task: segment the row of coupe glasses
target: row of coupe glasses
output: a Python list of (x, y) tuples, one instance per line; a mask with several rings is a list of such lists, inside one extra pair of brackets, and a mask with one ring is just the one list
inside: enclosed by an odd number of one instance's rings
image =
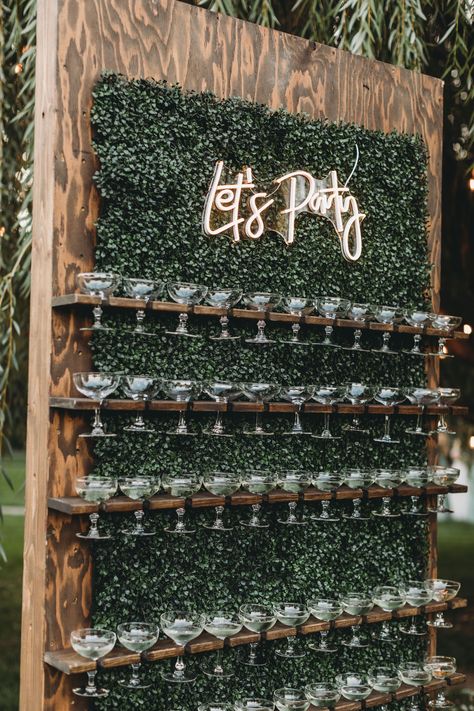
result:
[[(161, 674), (166, 681), (174, 683), (188, 683), (196, 681), (196, 673), (188, 670), (182, 657), (186, 646), (205, 631), (223, 642), (239, 633), (244, 627), (251, 632), (262, 634), (272, 629), (277, 622), (292, 629), (301, 627), (312, 615), (318, 621), (331, 622), (344, 612), (359, 616), (366, 614), (377, 604), (384, 610), (389, 611), (401, 608), (408, 599), (424, 600), (423, 605), (436, 594), (441, 601), (448, 599), (446, 590), (460, 584), (442, 580), (410, 581), (398, 587), (384, 585), (376, 588), (371, 597), (354, 591), (333, 599), (317, 597), (306, 603), (284, 602), (268, 605), (253, 603), (242, 605), (237, 613), (227, 610), (217, 610), (207, 614), (186, 610), (170, 610), (160, 615), (160, 625), (163, 633), (182, 649), (171, 672), (163, 670)], [(89, 628), (77, 630), (71, 633), (71, 645), (78, 654), (93, 661), (97, 661), (111, 652), (118, 638), (121, 645), (130, 652), (141, 654), (154, 647), (158, 640), (160, 627), (156, 624), (145, 622), (120, 623), (116, 633), (108, 630)], [(222, 648), (218, 648), (214, 663), (203, 666), (202, 670), (207, 676), (225, 679), (233, 676), (233, 671), (224, 660)], [(121, 685), (131, 689), (147, 688), (151, 684), (140, 676), (140, 660), (132, 664), (131, 678), (119, 680)], [(249, 666), (264, 666), (266, 662), (261, 652), (258, 641), (250, 644), (249, 655), (240, 654), (240, 662)], [(84, 688), (73, 689), (77, 695), (92, 697), (105, 696), (108, 692), (95, 686), (95, 670), (88, 672), (88, 685)], [(294, 637), (289, 636), (286, 645), (276, 651), (277, 656), (287, 659), (304, 658), (306, 652), (296, 648)], [(337, 651), (327, 643), (328, 630), (320, 632), (320, 642), (310, 642), (308, 647), (316, 652), (329, 653)], [(354, 636), (344, 644), (350, 648), (367, 646), (361, 639)], [(392, 641), (380, 636), (381, 641)], [(407, 634), (420, 634), (416, 631)]]
[[(345, 485), (352, 489), (367, 489), (374, 484), (385, 489), (395, 489), (404, 483), (417, 488), (426, 487), (430, 482), (444, 487), (454, 484), (459, 475), (459, 470), (453, 467), (431, 466), (427, 467), (413, 467), (402, 470), (380, 469), (346, 469), (339, 472), (322, 471), (316, 474), (302, 471), (284, 471), (278, 472), (255, 470), (244, 472), (230, 472), (210, 471), (203, 475), (192, 472), (154, 476), (137, 475), (119, 479), (92, 475), (80, 477), (76, 480), (76, 491), (86, 502), (100, 504), (108, 501), (119, 492), (134, 501), (143, 503), (162, 490), (173, 497), (188, 498), (199, 492), (202, 488), (213, 495), (228, 497), (234, 495), (241, 489), (252, 494), (265, 495), (278, 488), (293, 494), (304, 494), (310, 485), (326, 493), (335, 493), (340, 486)], [(279, 523), (285, 525), (305, 525), (308, 521), (335, 522), (340, 520), (339, 514), (334, 511), (330, 499), (320, 502), (321, 510), (318, 514), (314, 512), (307, 518), (303, 515), (297, 516), (297, 501), (289, 501), (288, 517), (278, 519)], [(403, 511), (405, 515), (426, 516), (430, 513), (451, 513), (446, 504), (446, 494), (440, 494), (438, 500), (438, 506), (425, 511), (420, 507), (418, 495), (411, 496), (411, 506)], [(269, 524), (261, 515), (262, 503), (253, 503), (250, 518), (240, 520), (241, 526), (253, 528), (268, 528)], [(225, 505), (217, 505), (215, 509), (215, 520), (203, 526), (212, 531), (230, 531), (234, 527), (224, 520)], [(153, 536), (156, 532), (147, 530), (143, 523), (144, 511), (140, 509), (134, 512), (136, 526), (122, 530), (125, 535), (142, 536)], [(185, 523), (185, 507), (178, 507), (176, 526), (170, 524), (164, 532), (175, 534), (190, 534), (196, 531)], [(111, 535), (98, 531), (99, 514), (93, 512), (90, 516), (91, 526), (87, 533), (78, 533), (78, 537), (96, 540), (109, 539)], [(349, 521), (363, 521), (371, 518), (364, 512), (362, 498), (355, 498), (352, 502), (352, 513), (343, 513), (343, 518)], [(372, 511), (372, 515), (384, 518), (398, 518), (401, 512), (392, 508), (392, 495), (383, 496), (380, 511)]]
[[(290, 296), (269, 292), (245, 292), (233, 287), (211, 288), (203, 285), (184, 282), (166, 282), (124, 277), (113, 273), (99, 272), (78, 274), (78, 285), (82, 292), (106, 301), (120, 286), (128, 297), (147, 302), (161, 298), (165, 293), (177, 304), (187, 307), (180, 314), (176, 329), (165, 333), (172, 335), (191, 337), (202, 337), (189, 331), (187, 308), (202, 303), (225, 310), (225, 314), (220, 317), (220, 334), (209, 337), (215, 341), (227, 342), (240, 339), (239, 335), (232, 335), (229, 328), (229, 310), (242, 302), (245, 308), (261, 313), (261, 317), (257, 323), (257, 335), (245, 339), (246, 344), (271, 345), (276, 341), (265, 334), (265, 313), (280, 308), (287, 313), (299, 318), (309, 315), (315, 311), (321, 316), (334, 321), (338, 318), (346, 318), (359, 323), (363, 326), (372, 321), (387, 325), (393, 325), (405, 321), (408, 325), (423, 329), (429, 326), (447, 333), (438, 339), (437, 349), (434, 353), (421, 351), (421, 334), (415, 334), (412, 348), (404, 351), (412, 355), (446, 357), (445, 342), (448, 335), (461, 324), (461, 317), (433, 313), (417, 308), (404, 309), (396, 306), (355, 303), (338, 296), (324, 296), (316, 297)], [(340, 347), (333, 339), (333, 325), (326, 325), (324, 339), (319, 342), (303, 341), (300, 336), (301, 323), (293, 323), (291, 327), (291, 337), (281, 342), (295, 346), (317, 346)], [(354, 341), (348, 350), (366, 352), (370, 350), (390, 354), (396, 353), (390, 345), (391, 332), (384, 332), (381, 347), (377, 349), (367, 349), (362, 344), (362, 327), (354, 329)], [(112, 330), (102, 324), (102, 307), (98, 305), (93, 308), (94, 321), (92, 326), (82, 330)], [(144, 330), (145, 309), (138, 309), (133, 333), (141, 335), (157, 335)]]
[[(125, 375), (121, 373), (93, 372), (82, 372), (73, 374), (74, 385), (80, 393), (97, 402), (92, 430), (81, 437), (115, 437), (116, 433), (107, 433), (101, 420), (100, 411), (104, 401), (120, 387), (126, 396), (137, 402), (145, 403), (151, 401), (160, 393), (177, 402), (186, 404), (205, 394), (217, 403), (225, 405), (243, 396), (261, 406), (278, 398), (282, 398), (294, 405), (294, 421), (292, 427), (285, 435), (310, 435), (318, 439), (329, 440), (340, 439), (330, 431), (330, 413), (324, 413), (324, 429), (316, 435), (304, 429), (301, 416), (303, 405), (311, 399), (327, 407), (346, 402), (359, 406), (373, 401), (386, 406), (395, 406), (407, 400), (420, 408), (416, 425), (404, 431), (409, 434), (426, 437), (437, 433), (454, 434), (447, 426), (444, 414), (440, 414), (437, 429), (428, 431), (423, 428), (423, 414), (427, 406), (450, 406), (460, 398), (459, 388), (393, 387), (375, 386), (362, 383), (350, 383), (339, 385), (305, 385), (285, 386), (273, 383), (247, 383), (218, 380), (204, 382), (192, 380), (166, 379), (148, 375)], [(186, 436), (195, 434), (188, 426), (185, 410), (180, 410), (177, 426), (166, 434)], [(129, 432), (148, 433), (155, 431), (145, 422), (142, 412), (138, 411), (134, 422), (124, 429)], [(214, 424), (205, 433), (216, 436), (231, 436), (225, 429), (222, 411), (218, 410)], [(263, 425), (261, 412), (257, 411), (254, 428), (243, 431), (248, 435), (274, 435)], [(390, 435), (390, 417), (386, 414), (384, 433), (373, 441), (397, 445), (399, 441)], [(355, 415), (351, 423), (342, 428), (351, 433), (369, 433), (361, 424), (359, 416)]]

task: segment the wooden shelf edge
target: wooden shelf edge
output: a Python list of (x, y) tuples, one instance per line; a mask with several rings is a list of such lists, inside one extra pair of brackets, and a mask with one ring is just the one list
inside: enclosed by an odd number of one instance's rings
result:
[[(431, 613), (448, 609), (458, 609), (467, 605), (467, 599), (455, 598), (450, 602), (431, 603), (425, 608), (407, 607), (392, 613), (375, 608), (364, 617), (347, 615), (343, 615), (332, 623), (324, 622), (312, 618), (299, 629), (284, 626), (278, 623), (270, 630), (262, 635), (244, 630), (226, 641), (226, 645), (232, 647), (246, 645), (261, 639), (276, 640), (298, 635), (304, 636), (332, 628), (339, 629), (354, 625), (373, 624), (381, 621), (424, 614), (427, 610)], [(76, 674), (96, 669), (96, 663), (79, 656), (71, 649), (63, 649), (55, 652), (47, 651), (44, 656), (44, 662), (66, 674)], [(142, 654), (143, 661), (152, 662), (174, 658), (183, 654), (183, 649), (167, 639), (160, 639), (154, 648)], [(104, 668), (113, 668), (128, 665), (140, 661), (140, 655), (117, 646), (112, 652), (101, 660), (97, 666)], [(223, 648), (223, 641), (204, 632), (199, 638), (187, 645), (186, 651), (191, 654), (198, 654)]]

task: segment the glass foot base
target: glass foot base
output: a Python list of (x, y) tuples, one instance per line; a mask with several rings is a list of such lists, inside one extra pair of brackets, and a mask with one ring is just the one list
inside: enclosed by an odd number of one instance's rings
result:
[(333, 647), (326, 646), (322, 646), (315, 644), (308, 644), (308, 648), (314, 651), (322, 653), (327, 653), (332, 654), (337, 652), (337, 648)]
[(260, 667), (264, 667), (267, 666), (267, 662), (264, 658), (260, 657), (255, 658), (253, 659), (247, 656), (248, 657), (241, 657), (239, 661), (244, 665), (247, 666), (256, 668)]
[(397, 513), (386, 513), (374, 511), (373, 510), (372, 515), (373, 516), (385, 518), (399, 518), (401, 514)]
[(343, 513), (342, 516), (344, 520), (357, 522), (358, 521), (366, 521), (370, 520), (371, 516), (356, 516), (349, 514)]
[(173, 431), (168, 431), (165, 433), (169, 436), (196, 436), (199, 434), (195, 432), (185, 431), (171, 430)]
[(430, 357), (442, 359), (449, 358), (454, 358), (454, 354), (442, 353), (434, 352), (436, 353), (432, 353), (426, 354)]
[(407, 511), (403, 512), (404, 517), (405, 516), (424, 517), (425, 517), (429, 516), (429, 512), (420, 512), (410, 511)]
[(381, 438), (374, 438), (373, 441), (375, 442), (387, 444), (392, 445), (396, 445), (400, 444), (400, 440), (396, 440), (391, 438), (379, 437)]
[(338, 344), (332, 343), (322, 341), (324, 342), (316, 342), (312, 343), (313, 346), (320, 347), (327, 347), (332, 348), (339, 349), (343, 348)]
[(252, 430), (250, 431), (243, 431), (242, 434), (246, 436), (274, 436), (275, 433), (273, 432), (268, 431), (264, 430)]
[(372, 639), (380, 642), (394, 644), (398, 642), (399, 642), (398, 638), (394, 637), (375, 635), (372, 638)]
[(309, 342), (299, 341), (285, 340), (281, 340), (278, 342), (282, 345), (288, 346), (305, 347), (311, 347), (313, 344)]
[(407, 429), (406, 428), (405, 433), (406, 434), (423, 437), (429, 437), (431, 436), (431, 432), (417, 430), (415, 429)]
[(207, 530), (221, 532), (230, 531), (234, 530), (234, 526), (227, 526), (223, 524), (218, 526), (213, 524), (202, 524), (202, 528), (206, 529)]
[(76, 537), (87, 540), (98, 541), (104, 540), (108, 540), (112, 539), (112, 536), (107, 534), (101, 534), (91, 535), (88, 533), (76, 533)]
[(340, 440), (341, 436), (334, 435), (318, 434), (312, 434), (312, 437), (316, 439), (326, 440), (330, 441), (335, 440)]
[(449, 622), (445, 621), (438, 621), (435, 620), (431, 621), (427, 621), (426, 625), (439, 629), (451, 629), (453, 628), (453, 624)]
[(349, 641), (342, 641), (342, 645), (348, 648), (355, 648), (359, 649), (366, 648), (370, 646), (370, 642), (354, 642), (351, 640), (347, 640)]
[(229, 438), (233, 437), (233, 435), (229, 433), (223, 432), (219, 432), (208, 430), (204, 430), (203, 433), (206, 436), (224, 437)]
[(266, 338), (265, 339), (257, 338), (247, 338), (249, 339), (245, 339), (245, 343), (253, 345), (263, 345), (261, 346), (269, 345), (277, 343), (275, 340)]
[(165, 528), (164, 531), (165, 533), (183, 535), (196, 533), (196, 529), (186, 529), (188, 528), (183, 529), (169, 528)]
[(251, 523), (253, 522), (242, 520), (239, 521), (239, 522), (241, 526), (247, 527), (250, 528), (263, 529), (267, 529), (271, 526), (270, 525), (269, 523), (261, 522), (262, 521)]
[(395, 355), (399, 355), (399, 353), (400, 352), (389, 349), (385, 349), (381, 348), (382, 349), (372, 349), (371, 352), (373, 353), (382, 354)]
[(277, 522), (282, 525), (307, 525), (307, 521), (305, 520), (290, 520), (290, 521), (286, 519), (277, 519)]
[(156, 532), (145, 531), (147, 530), (142, 531), (128, 530), (125, 529), (120, 531), (122, 534), (127, 536), (146, 537), (151, 537), (156, 535)]
[(348, 433), (361, 434), (369, 435), (370, 431), (366, 429), (361, 428), (348, 425), (346, 425), (342, 427), (343, 431)]
[(77, 436), (80, 438), (113, 438), (117, 437), (117, 433), (97, 432), (91, 432), (87, 433), (82, 433)]
[(201, 668), (201, 670), (207, 677), (219, 679), (226, 679), (230, 678), (234, 676), (234, 672), (227, 669), (221, 668), (219, 670), (214, 668)]
[(454, 513), (454, 511), (446, 507), (441, 507), (443, 508), (429, 508), (426, 510), (430, 513), (438, 514), (439, 513), (443, 514), (444, 513), (450, 513), (448, 514)]
[(457, 433), (454, 431), (446, 429), (447, 430), (441, 430), (437, 429), (430, 432), (430, 434), (434, 436), (435, 435), (443, 434), (451, 436), (455, 436)]
[(399, 627), (399, 631), (403, 634), (409, 636), (413, 636), (422, 637), (427, 635), (428, 633), (427, 631), (419, 630), (416, 628), (411, 628), (411, 627), (406, 629), (402, 627)]
[(299, 430), (294, 430), (296, 431), (291, 430), (293, 431), (289, 431), (281, 433), (281, 436), (311, 436), (311, 432)]
[(286, 650), (276, 650), (275, 654), (279, 657), (281, 658), (290, 659), (298, 659), (302, 658), (306, 656), (306, 653), (303, 651), (299, 652), (293, 651), (294, 652), (289, 652)]
[(103, 698), (109, 695), (109, 690), (102, 688), (96, 688), (93, 692), (87, 691), (86, 687), (82, 688), (74, 688), (73, 693), (77, 696), (88, 698)]
[(151, 683), (147, 683), (139, 681), (137, 682), (139, 683), (133, 683), (129, 680), (119, 680), (119, 685), (124, 688), (133, 689), (144, 689), (149, 688), (153, 685)]
[(428, 702), (428, 706), (431, 708), (448, 708), (454, 706), (454, 704), (446, 699), (442, 702), (437, 700), (438, 699), (434, 699)]
[(402, 350), (401, 352), (407, 355), (418, 357), (427, 358), (431, 354), (424, 352), (420, 351), (406, 350)]
[(172, 335), (185, 337), (192, 338), (202, 338), (202, 334), (197, 334), (185, 332), (171, 331), (165, 331), (166, 336), (167, 335)]
[(169, 673), (165, 672), (161, 672), (161, 675), (164, 680), (171, 683), (192, 683), (196, 680), (197, 676), (186, 671), (180, 672), (171, 672)]
[(129, 330), (122, 331), (130, 335), (137, 336), (142, 337), (140, 336), (151, 337), (156, 337), (160, 334), (145, 331)]
[(311, 517), (311, 521), (318, 522), (324, 522), (322, 523), (329, 522), (338, 522), (341, 520), (339, 517), (333, 516), (319, 516), (315, 514), (315, 515)]
[(130, 426), (122, 428), (124, 432), (140, 433), (147, 434), (154, 434), (156, 430), (149, 428), (145, 428)]
[(81, 327), (79, 330), (82, 332), (111, 332), (115, 330), (116, 329), (110, 328), (112, 327), (100, 326), (101, 327), (95, 326), (96, 327), (92, 326), (88, 327)]
[(237, 335), (233, 336), (224, 336), (221, 335), (217, 336), (209, 336), (209, 340), (216, 342), (229, 342), (241, 340), (241, 336)]

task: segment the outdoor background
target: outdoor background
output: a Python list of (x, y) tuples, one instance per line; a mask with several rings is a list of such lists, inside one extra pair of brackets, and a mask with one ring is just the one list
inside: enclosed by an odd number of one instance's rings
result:
[[(370, 57), (445, 78), (443, 197), (442, 311), (462, 315), (467, 328), (474, 324), (474, 246), (473, 235), (474, 198), (473, 143), (474, 139), (473, 34), (474, 3), (470, 0), (299, 0), (293, 5), (285, 0), (210, 0), (205, 6)], [(8, 0), (0, 5), (0, 215), (0, 504), (3, 514), (0, 530), (2, 548), (0, 562), (0, 671), (2, 682), (2, 710), (12, 711), (18, 708), (18, 684), (23, 518), (29, 280), (31, 225), (32, 154), (36, 0)], [(461, 595), (474, 599), (474, 494), (450, 497), (457, 514), (440, 518), (439, 543), (439, 575), (462, 581)], [(466, 610), (459, 610), (454, 617), (455, 630), (439, 632), (439, 652), (454, 654), (468, 677), (467, 686), (474, 689), (474, 613), (472, 605)], [(442, 364), (442, 384), (462, 387), (464, 402), (474, 409), (474, 348), (472, 340), (449, 345), (458, 358)], [(444, 458), (462, 469), (461, 482), (471, 484), (474, 471), (474, 421), (471, 417), (454, 423), (459, 436), (442, 444)]]

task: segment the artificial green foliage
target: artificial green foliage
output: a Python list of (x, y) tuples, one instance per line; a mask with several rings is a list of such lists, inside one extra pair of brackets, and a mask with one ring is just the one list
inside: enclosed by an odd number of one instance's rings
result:
[[(394, 133), (386, 135), (350, 125), (329, 124), (235, 99), (220, 102), (210, 94), (185, 94), (177, 87), (107, 76), (97, 85), (92, 116), (100, 168), (96, 179), (103, 201), (97, 232), (96, 268), (161, 280), (186, 279), (210, 285), (237, 285), (245, 289), (270, 289), (285, 293), (340, 294), (362, 301), (422, 305), (429, 281), (426, 245), (426, 155), (421, 139)], [(146, 523), (158, 532), (154, 539), (129, 540), (120, 531), (131, 524), (131, 514), (104, 516), (102, 525), (115, 533), (113, 541), (95, 547), (94, 623), (112, 629), (120, 622), (133, 619), (157, 620), (167, 605), (211, 612), (221, 607), (234, 610), (245, 601), (306, 600), (317, 594), (331, 595), (353, 589), (368, 590), (390, 579), (424, 577), (427, 564), (426, 521), (407, 518), (286, 527), (277, 522), (288, 513), (284, 505), (267, 507), (270, 529), (256, 532), (238, 526), (241, 518), (250, 516), (245, 507), (225, 512), (236, 528), (220, 535), (199, 525), (213, 516), (212, 510), (186, 513), (197, 529), (195, 536), (172, 536), (163, 531), (175, 512), (149, 512)], [(373, 434), (382, 432), (382, 417), (365, 419), (372, 435), (360, 438), (343, 434), (341, 428), (347, 417), (333, 416), (331, 426), (342, 438), (331, 443), (282, 435), (291, 425), (291, 416), (265, 415), (276, 436), (262, 439), (243, 436), (243, 429), (252, 425), (252, 416), (226, 415), (226, 423), (233, 437), (217, 438), (204, 434), (214, 414), (190, 415), (190, 425), (200, 436), (181, 438), (166, 435), (178, 415), (147, 413), (156, 435), (136, 435), (122, 432), (131, 415), (104, 414), (109, 429), (118, 432), (118, 438), (96, 443), (96, 473), (123, 476), (132, 473), (260, 469), (339, 470), (345, 466), (374, 467), (381, 465), (397, 467), (425, 461), (424, 442), (403, 433), (412, 418), (393, 417), (393, 431), (403, 441), (400, 446), (386, 447), (372, 443)], [(147, 314), (147, 331), (155, 332), (155, 338), (132, 336), (135, 312), (106, 312), (103, 320), (115, 330), (94, 335), (94, 367), (136, 373), (145, 371), (159, 376), (274, 381), (283, 383), (359, 381), (400, 385), (421, 384), (425, 379), (422, 361), (405, 355), (389, 356), (324, 348), (294, 349), (281, 343), (263, 350), (239, 342), (225, 346), (206, 339), (209, 332), (218, 330), (218, 319), (190, 319), (190, 328), (204, 336), (201, 340), (166, 336), (165, 330), (176, 325), (176, 315)], [(356, 141), (362, 156), (350, 186), (367, 218), (363, 223), (363, 256), (357, 265), (344, 262), (332, 225), (322, 218), (306, 217), (299, 219), (294, 248), (286, 248), (280, 237), (269, 233), (259, 242), (234, 245), (224, 236), (210, 240), (201, 234), (200, 215), (215, 161), (222, 158), (234, 170), (249, 163), (263, 182), (290, 170), (304, 167), (320, 177), (335, 168), (343, 181), (351, 169)], [(278, 642), (268, 644), (272, 664), (256, 673), (238, 661), (238, 650), (229, 650), (237, 675), (223, 686), (201, 675), (195, 685), (181, 689), (170, 688), (159, 676), (170, 660), (148, 666), (153, 688), (134, 695), (116, 685), (127, 669), (103, 674), (112, 691), (100, 709), (193, 709), (209, 699), (231, 700), (245, 694), (268, 694), (280, 685), (332, 678), (337, 670), (366, 670), (378, 663), (421, 657), (425, 642), (401, 636), (399, 643), (387, 646), (374, 641), (368, 649), (354, 652), (341, 646), (338, 655), (309, 655), (292, 664), (273, 655)], [(232, 329), (244, 335), (255, 332), (254, 321), (232, 320)], [(303, 424), (314, 433), (322, 428), (321, 415), (305, 415)], [(288, 325), (267, 326), (278, 341), (290, 337)], [(321, 341), (321, 329), (311, 328), (302, 335), (310, 341)], [(352, 332), (336, 333), (340, 344), (351, 342)], [(380, 335), (364, 335), (367, 346), (377, 346)], [(196, 667), (209, 659), (201, 654), (188, 662)], [(412, 341), (397, 336), (394, 342), (399, 349)], [(350, 502), (334, 504), (339, 512), (350, 510)], [(320, 504), (306, 504), (303, 511), (308, 516)], [(381, 505), (376, 501), (365, 504), (369, 511)]]

